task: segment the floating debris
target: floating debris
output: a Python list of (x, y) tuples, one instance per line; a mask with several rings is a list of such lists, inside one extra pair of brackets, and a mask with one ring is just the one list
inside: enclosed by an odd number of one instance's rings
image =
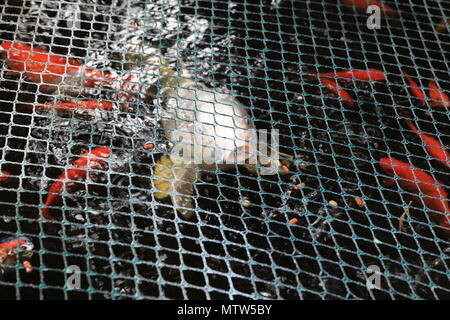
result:
[(245, 198), (242, 202), (242, 206), (248, 208), (246, 207), (250, 207), (252, 204), (250, 200), (246, 199)]
[(148, 143), (144, 144), (143, 148), (147, 150), (150, 149), (152, 149), (156, 146), (152, 143)]
[(33, 271), (33, 268), (31, 264), (28, 260), (27, 260), (22, 263), (22, 264), (25, 269), (26, 272), (29, 273)]
[(330, 205), (334, 207), (337, 207), (338, 205), (339, 204), (335, 201), (333, 200), (330, 200), (329, 202), (329, 206)]
[(361, 198), (357, 197), (355, 197), (355, 201), (357, 205), (361, 208), (364, 207), (365, 203), (364, 202)]
[(6, 171), (0, 170), (0, 182), (4, 181), (8, 181), (12, 179), (12, 177), (11, 173), (10, 173)]
[(296, 185), (296, 187), (295, 185), (293, 189), (295, 190), (299, 190), (299, 189), (304, 187), (306, 185), (304, 183), (300, 183)]

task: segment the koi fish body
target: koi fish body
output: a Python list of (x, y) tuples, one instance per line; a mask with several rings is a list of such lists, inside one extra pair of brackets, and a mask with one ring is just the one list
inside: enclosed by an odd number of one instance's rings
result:
[[(106, 101), (89, 100), (87, 101), (66, 101), (55, 103), (51, 103), (41, 104), (35, 105), (35, 109), (41, 110), (52, 111), (61, 116), (69, 115), (73, 111), (78, 117), (82, 117), (84, 119), (92, 119), (93, 115), (92, 111), (97, 110), (102, 110), (111, 111), (113, 108), (113, 103)], [(26, 105), (27, 108), (32, 109), (32, 105)]]
[(413, 79), (407, 72), (403, 71), (402, 72), (405, 76), (410, 87), (411, 91), (414, 95), (416, 97), (425, 105), (427, 105), (427, 101), (426, 96), (424, 92), (421, 88)]
[[(177, 209), (186, 219), (193, 215), (193, 185), (203, 170), (212, 170), (218, 167), (224, 169), (239, 163), (243, 164), (254, 152), (251, 142), (251, 131), (253, 124), (243, 105), (231, 96), (223, 93), (216, 93), (205, 86), (190, 79), (180, 79), (176, 84), (170, 83), (160, 91), (164, 99), (164, 108), (162, 112), (162, 122), (167, 138), (175, 144), (170, 159), (164, 160), (166, 166), (162, 168), (162, 163), (156, 167), (155, 174), (159, 179), (154, 179), (155, 186), (159, 191), (159, 195), (170, 194), (173, 203)], [(166, 183), (159, 178), (163, 178), (171, 180)], [(196, 169), (201, 167), (201, 171)]]
[(419, 132), (412, 122), (409, 118), (406, 122), (410, 129), (414, 132), (420, 137), (423, 142), (428, 153), (440, 162), (445, 166), (450, 168), (450, 155), (445, 149), (443, 145), (436, 139), (423, 133)]
[(336, 94), (348, 107), (353, 108), (355, 104), (355, 103), (347, 91), (340, 87), (335, 81), (331, 80), (326, 77), (322, 77), (324, 78), (319, 78), (320, 83), (328, 88), (327, 89)]
[(367, 70), (349, 70), (338, 72), (334, 72), (324, 73), (317, 75), (320, 77), (326, 77), (330, 78), (333, 77), (347, 79), (353, 79), (365, 81), (386, 81), (387, 78), (384, 72), (376, 69), (369, 69)]
[(66, 86), (63, 89), (66, 93), (79, 93), (75, 88), (83, 86), (86, 87), (94, 87), (100, 83), (108, 83), (112, 78), (108, 73), (93, 69), (85, 69), (82, 62), (75, 59), (69, 58), (59, 55), (51, 54), (46, 50), (37, 48), (33, 48), (28, 45), (23, 43), (7, 41), (2, 43), (0, 46), (5, 63), (10, 68), (9, 74), (18, 74), (23, 72), (29, 81), (33, 82), (39, 85), (40, 92), (51, 93), (58, 89), (59, 84)]
[(63, 172), (50, 187), (46, 201), (42, 210), (42, 214), (45, 219), (51, 220), (52, 218), (49, 211), (49, 206), (61, 199), (61, 194), (65, 187), (69, 185), (69, 181), (74, 182), (86, 179), (88, 173), (88, 169), (103, 169), (105, 162), (105, 158), (109, 157), (110, 153), (110, 149), (105, 147), (99, 147), (89, 152), (85, 153), (73, 162), (73, 168), (70, 168)]
[[(399, 178), (397, 181), (401, 188), (421, 196), (415, 200), (421, 199), (428, 208), (437, 212), (432, 214), (432, 218), (438, 221), (442, 227), (446, 227), (450, 225), (449, 221), (450, 209), (448, 202), (448, 195), (442, 183), (436, 180), (421, 170), (416, 168), (409, 164), (393, 158), (381, 158), (379, 161), (380, 165), (388, 175), (393, 177), (396, 176)], [(391, 185), (396, 182), (392, 179), (388, 179), (386, 185)], [(446, 232), (450, 232), (450, 230), (446, 230)]]
[[(195, 81), (184, 71), (182, 75), (178, 75), (167, 67), (161, 68), (163, 88), (159, 90), (163, 101), (163, 107), (161, 111), (162, 123), (166, 136), (174, 145), (171, 156), (161, 158), (154, 171), (155, 175), (153, 182), (156, 189), (155, 197), (160, 198), (170, 195), (172, 202), (177, 209), (186, 219), (193, 215), (193, 202), (192, 195), (195, 183), (202, 171), (219, 169), (224, 170), (246, 163), (252, 156), (255, 160), (257, 152), (253, 130), (254, 126), (244, 106), (230, 94), (216, 92), (202, 84)], [(259, 155), (258, 160), (263, 166), (270, 165), (271, 168), (278, 168), (274, 158)]]

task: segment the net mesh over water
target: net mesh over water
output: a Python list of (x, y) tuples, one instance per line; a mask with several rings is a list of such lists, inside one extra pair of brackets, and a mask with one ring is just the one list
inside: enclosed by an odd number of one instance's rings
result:
[[(158, 85), (156, 56), (167, 60), (171, 68), (182, 65), (199, 82), (216, 91), (232, 94), (245, 106), (257, 129), (279, 129), (280, 151), (293, 156), (288, 172), (260, 176), (244, 168), (206, 172), (194, 186), (195, 215), (189, 220), (179, 215), (169, 199), (156, 200), (151, 180), (153, 166), (171, 148), (162, 131), (157, 112), (163, 107), (157, 97), (140, 94), (126, 103), (117, 100), (117, 91), (107, 87), (82, 89), (75, 98), (61, 93), (43, 94), (25, 75), (10, 75), (6, 63), (2, 68), (0, 104), (0, 167), (15, 177), (0, 185), (0, 237), (26, 236), (34, 242), (33, 272), (27, 273), (20, 261), (4, 270), (0, 279), (0, 298), (32, 298), (283, 299), (450, 298), (449, 239), (429, 216), (429, 209), (412, 200), (414, 195), (398, 186), (384, 187), (385, 174), (378, 164), (381, 157), (392, 157), (410, 163), (450, 187), (450, 170), (428, 155), (421, 139), (404, 124), (407, 116), (422, 132), (437, 138), (445, 146), (450, 144), (448, 111), (444, 108), (430, 109), (414, 96), (402, 71), (406, 71), (425, 90), (432, 78), (445, 93), (450, 91), (449, 54), (450, 30), (439, 22), (450, 16), (450, 8), (446, 1), (411, 0), (402, 2), (384, 1), (395, 9), (399, 16), (381, 20), (381, 29), (368, 30), (366, 15), (339, 1), (264, 1), (186, 0), (124, 1), (116, 0), (32, 1), (4, 0), (0, 6), (0, 40), (22, 42), (81, 60), (88, 65), (143, 86)], [(63, 196), (50, 210), (56, 221), (48, 222), (40, 214), (51, 185), (74, 158), (98, 145), (112, 148), (107, 170), (97, 170), (93, 176)], [(387, 74), (387, 82), (338, 80), (357, 104), (350, 109), (319, 83), (313, 73), (370, 68), (380, 69)], [(27, 107), (34, 104), (70, 100), (104, 100), (114, 102), (113, 110), (63, 115)], [(81, 269), (81, 288), (68, 289), (68, 268), (75, 265)], [(381, 271), (380, 286), (374, 288), (367, 284), (375, 267)], [(154, 143), (154, 148), (143, 149), (146, 142)], [(356, 196), (365, 203), (361, 208), (355, 200)]]

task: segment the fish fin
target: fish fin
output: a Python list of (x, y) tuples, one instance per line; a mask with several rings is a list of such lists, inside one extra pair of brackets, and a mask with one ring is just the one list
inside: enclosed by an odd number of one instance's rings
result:
[(405, 119), (405, 122), (410, 129), (411, 130), (416, 133), (418, 132), (418, 130), (410, 119)]
[(153, 194), (156, 199), (164, 199), (170, 196), (173, 204), (177, 210), (184, 218), (188, 219), (194, 214), (192, 196), (194, 192), (194, 183), (197, 178), (197, 174), (194, 164), (184, 163), (182, 157), (172, 156), (162, 156), (157, 162), (154, 171), (153, 185), (157, 191)]
[(48, 207), (44, 207), (41, 212), (41, 213), (44, 218), (44, 219), (49, 220), (53, 220), (53, 218), (51, 214), (50, 213), (50, 209)]
[(175, 177), (173, 181), (173, 192), (171, 193), (171, 197), (173, 204), (176, 208), (179, 213), (186, 219), (188, 219), (193, 216), (194, 212), (193, 208), (194, 208), (192, 196), (194, 192), (194, 184), (197, 179), (197, 173), (193, 164), (187, 164), (182, 167), (174, 169)]

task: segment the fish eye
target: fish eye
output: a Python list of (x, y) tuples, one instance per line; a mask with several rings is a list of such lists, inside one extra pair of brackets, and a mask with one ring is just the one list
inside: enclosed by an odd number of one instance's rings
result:
[(19, 246), (20, 249), (26, 251), (32, 250), (34, 247), (33, 243), (27, 239), (28, 240), (22, 240)]
[(33, 249), (33, 244), (29, 243), (28, 243), (21, 245), (20, 248), (25, 251), (28, 251)]

